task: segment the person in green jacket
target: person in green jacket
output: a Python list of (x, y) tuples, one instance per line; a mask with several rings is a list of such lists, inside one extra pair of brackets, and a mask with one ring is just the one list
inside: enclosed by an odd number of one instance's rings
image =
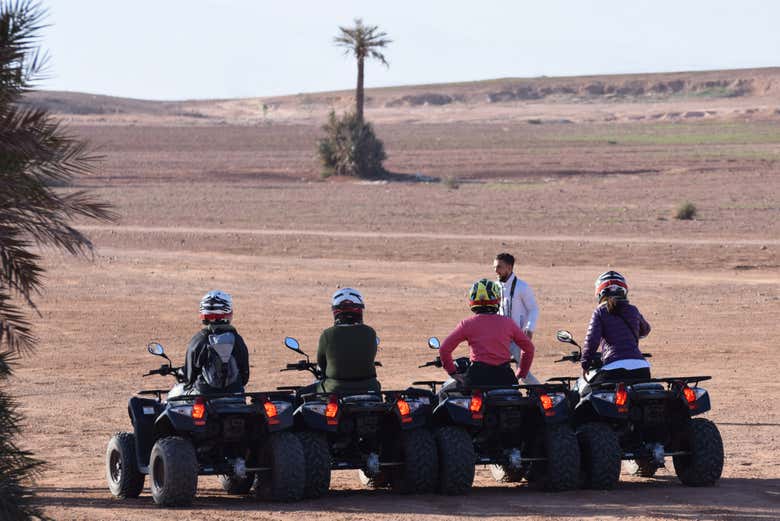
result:
[(364, 300), (359, 291), (351, 288), (343, 288), (336, 291), (331, 300), (331, 306), (334, 318), (334, 325), (324, 330), (320, 336), (317, 357), (317, 361), (324, 378), (312, 386), (307, 387), (307, 391), (346, 393), (351, 392), (380, 391), (382, 387), (376, 378), (375, 361), (377, 350), (377, 337), (374, 329), (363, 323)]

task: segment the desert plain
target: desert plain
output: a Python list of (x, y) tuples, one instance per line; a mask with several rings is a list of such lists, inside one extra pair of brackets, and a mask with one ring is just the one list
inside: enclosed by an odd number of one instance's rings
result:
[[(75, 259), (46, 251), (47, 285), (34, 320), (40, 345), (35, 354), (22, 360), (12, 384), (27, 421), (22, 444), (49, 463), (35, 487), (46, 512), (57, 520), (373, 519), (428, 520), (477, 519), (654, 519), (771, 520), (780, 518), (780, 395), (778, 349), (780, 334), (780, 69), (494, 82), (369, 90), (366, 114), (388, 151), (387, 168), (408, 182), (321, 178), (315, 149), (327, 111), (349, 107), (351, 92), (245, 100), (149, 102), (64, 93), (38, 93), (30, 99), (59, 113), (74, 135), (88, 139), (104, 158), (96, 174), (60, 191), (86, 190), (115, 206), (117, 223), (80, 222), (97, 247), (92, 259)], [(623, 475), (617, 490), (547, 494), (493, 481), (486, 469), (479, 468), (473, 491), (465, 497), (403, 496), (362, 488), (354, 471), (335, 472), (329, 498), (278, 505), (225, 494), (214, 477), (201, 477), (198, 496), (191, 508), (165, 510), (156, 508), (147, 490), (138, 500), (114, 501), (106, 487), (104, 451), (112, 432), (131, 429), (125, 404), (136, 390), (170, 385), (163, 377), (140, 378), (160, 363), (144, 350), (149, 340), (161, 341), (175, 362), (182, 360), (186, 343), (198, 329), (197, 302), (208, 289), (222, 289), (234, 295), (236, 326), (250, 345), (252, 391), (308, 382), (308, 375), (278, 371), (298, 358), (281, 344), (287, 334), (313, 354), (320, 331), (331, 323), (329, 296), (338, 286), (357, 286), (367, 298), (366, 320), (381, 336), (379, 377), (386, 388), (407, 386), (413, 380), (444, 377), (443, 370), (416, 368), (431, 357), (426, 338), (445, 335), (468, 313), (464, 294), (474, 279), (492, 276), (491, 258), (502, 250), (517, 256), (516, 273), (534, 288), (540, 307), (533, 372), (542, 378), (577, 374), (577, 366), (552, 363), (567, 349), (553, 337), (563, 327), (582, 340), (593, 305), (592, 280), (608, 268), (628, 277), (631, 298), (654, 328), (641, 347), (651, 353), (654, 375), (708, 374), (713, 409), (705, 415), (719, 425), (727, 455), (722, 480), (711, 488), (686, 488), (677, 481), (671, 463), (652, 480)], [(675, 208), (688, 200), (699, 210), (694, 220), (675, 220)]]

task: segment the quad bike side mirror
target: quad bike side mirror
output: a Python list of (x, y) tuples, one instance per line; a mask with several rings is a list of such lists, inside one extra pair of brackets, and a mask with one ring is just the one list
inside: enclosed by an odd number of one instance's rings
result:
[(565, 330), (561, 330), (557, 331), (556, 336), (557, 340), (564, 343), (575, 344), (575, 343), (572, 336), (570, 332)]
[(430, 337), (428, 340), (428, 347), (431, 349), (436, 349), (436, 350), (440, 349), (441, 345), (439, 339), (436, 337)]
[(284, 341), (284, 345), (288, 348), (297, 352), (302, 353), (299, 342), (294, 338), (290, 337), (285, 337)]
[(165, 355), (163, 346), (157, 342), (152, 342), (147, 345), (147, 349), (150, 354), (158, 356), (163, 356)]
[(173, 364), (172, 363), (169, 357), (165, 354), (163, 346), (158, 342), (152, 342), (147, 345), (147, 351), (151, 354), (156, 356), (160, 356), (164, 358), (168, 361), (169, 365)]

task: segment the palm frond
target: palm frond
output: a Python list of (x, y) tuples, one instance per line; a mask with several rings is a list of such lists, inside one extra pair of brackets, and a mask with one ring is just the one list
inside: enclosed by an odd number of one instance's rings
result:
[(37, 343), (37, 339), (32, 332), (31, 325), (24, 314), (16, 305), (11, 302), (11, 298), (5, 289), (0, 287), (0, 345), (6, 345), (9, 351), (16, 353), (28, 353), (32, 351)]

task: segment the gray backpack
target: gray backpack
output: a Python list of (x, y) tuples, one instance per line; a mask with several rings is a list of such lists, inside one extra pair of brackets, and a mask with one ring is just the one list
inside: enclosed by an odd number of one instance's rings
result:
[(219, 389), (225, 389), (239, 380), (239, 372), (237, 362), (233, 352), (235, 337), (231, 331), (219, 334), (213, 334), (208, 336), (208, 340), (209, 344), (206, 348), (206, 362), (202, 368), (202, 376), (204, 380), (209, 386)]

